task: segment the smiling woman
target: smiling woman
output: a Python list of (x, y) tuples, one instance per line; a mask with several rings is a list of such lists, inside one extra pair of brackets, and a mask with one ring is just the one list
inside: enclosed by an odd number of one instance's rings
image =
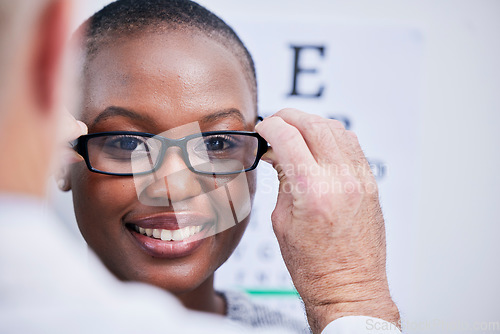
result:
[(241, 294), (214, 291), (214, 271), (227, 260), (239, 242), (248, 223), (256, 184), (255, 166), (268, 146), (253, 130), (257, 120), (257, 104), (255, 71), (251, 56), (234, 32), (224, 22), (202, 7), (189, 1), (117, 1), (94, 15), (79, 31), (85, 36), (84, 54), (82, 118), (89, 126), (89, 135), (80, 138), (75, 148), (87, 161), (74, 166), (65, 184), (72, 189), (76, 216), (81, 233), (106, 266), (120, 279), (145, 282), (158, 286), (175, 294), (187, 308), (220, 314), (255, 327), (282, 326), (301, 332), (307, 332), (306, 326), (277, 312), (253, 304)]

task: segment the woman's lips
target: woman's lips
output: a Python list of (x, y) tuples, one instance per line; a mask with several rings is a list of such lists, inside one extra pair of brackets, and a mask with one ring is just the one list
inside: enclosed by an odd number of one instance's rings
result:
[(165, 258), (178, 258), (190, 255), (202, 244), (205, 238), (209, 236), (214, 226), (214, 220), (210, 217), (199, 213), (184, 212), (180, 213), (166, 213), (132, 218), (124, 222), (134, 242), (144, 251), (148, 254), (154, 257)]

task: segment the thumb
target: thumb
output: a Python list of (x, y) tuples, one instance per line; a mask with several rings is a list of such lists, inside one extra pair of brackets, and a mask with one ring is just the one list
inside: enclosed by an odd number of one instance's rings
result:
[(59, 138), (60, 138), (61, 142), (66, 143), (76, 139), (80, 136), (87, 134), (88, 130), (86, 125), (82, 122), (76, 120), (68, 111), (64, 111), (61, 118)]

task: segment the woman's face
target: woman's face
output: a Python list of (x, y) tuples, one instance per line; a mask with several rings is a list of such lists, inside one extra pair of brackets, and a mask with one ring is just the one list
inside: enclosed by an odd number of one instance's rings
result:
[[(186, 167), (178, 148), (168, 148), (162, 167), (153, 176), (124, 177), (91, 173), (83, 163), (76, 165), (70, 175), (77, 221), (84, 238), (111, 271), (121, 279), (147, 282), (178, 293), (191, 291), (207, 280), (220, 265), (226, 261), (238, 243), (249, 220), (248, 209), (255, 191), (255, 173), (251, 172), (236, 177), (213, 177), (191, 173)], [(89, 133), (113, 131), (134, 131), (152, 133), (175, 139), (200, 131), (235, 130), (253, 131), (255, 121), (255, 105), (250, 86), (241, 63), (226, 47), (200, 34), (185, 32), (166, 32), (134, 35), (117, 39), (111, 44), (103, 46), (91, 61), (85, 76), (83, 107), (83, 118), (89, 127)], [(204, 225), (201, 232), (189, 227), (195, 235), (179, 241), (163, 240), (141, 234), (136, 228), (168, 230), (170, 234), (182, 227)], [(232, 208), (231, 220), (237, 210), (244, 219), (238, 223), (228, 221), (227, 208)], [(228, 193), (233, 196), (229, 203), (227, 199)]]

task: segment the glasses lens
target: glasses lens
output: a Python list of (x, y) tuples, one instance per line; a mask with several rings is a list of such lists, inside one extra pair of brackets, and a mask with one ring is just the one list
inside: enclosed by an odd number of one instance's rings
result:
[(121, 174), (141, 173), (148, 172), (154, 169), (161, 151), (161, 142), (157, 139), (137, 135), (121, 134), (119, 135), (108, 135), (90, 138), (87, 143), (88, 154), (90, 163), (93, 168), (103, 172)]
[(187, 142), (187, 147), (190, 163), (196, 171), (209, 173), (233, 173), (243, 171), (255, 165), (259, 141), (256, 137), (244, 134), (201, 134), (201, 136), (192, 139)]

